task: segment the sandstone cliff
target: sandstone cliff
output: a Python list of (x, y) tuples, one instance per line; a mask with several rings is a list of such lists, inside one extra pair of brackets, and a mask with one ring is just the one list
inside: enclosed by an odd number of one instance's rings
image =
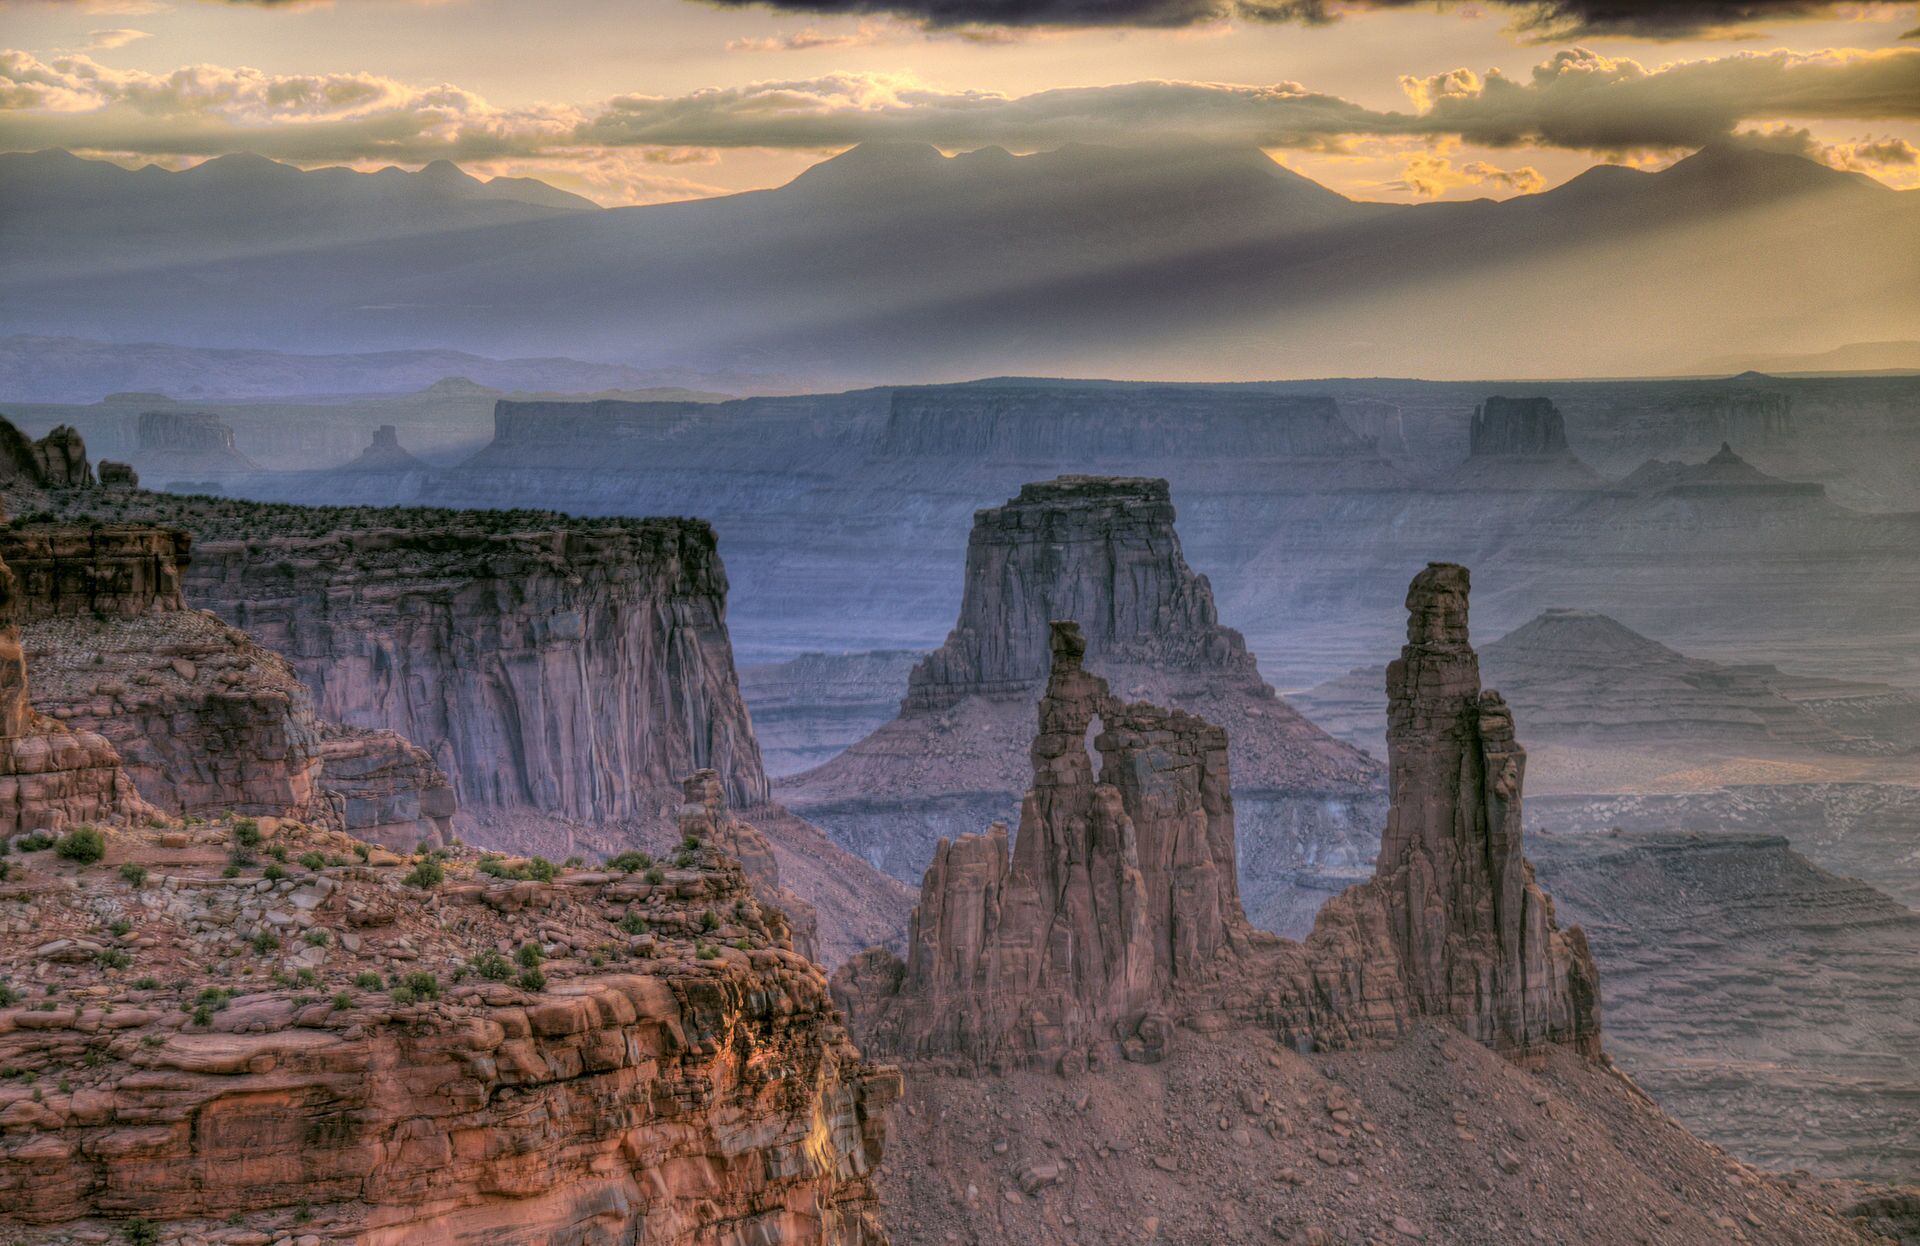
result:
[[(25, 1241), (267, 1242), (318, 1239), (384, 1246), (426, 1242), (536, 1246), (558, 1242), (701, 1246), (721, 1242), (885, 1246), (870, 1185), (898, 1075), (866, 1063), (845, 1037), (820, 970), (786, 946), (777, 917), (759, 908), (738, 866), (708, 845), (649, 875), (567, 872), (549, 881), (513, 878), (514, 863), (460, 853), (408, 860), (297, 823), (220, 821), (108, 833), (104, 860), (83, 866), (49, 852), (17, 857), (0, 890), (0, 1066), (0, 1238)], [(288, 859), (261, 872), (252, 853)]]
[(15, 496), (15, 509), (25, 498), (38, 496), (44, 489), (88, 486), (95, 483), (84, 443), (78, 432), (69, 425), (60, 425), (38, 440), (31, 439), (8, 420), (0, 416), (0, 488)]
[(0, 839), (23, 832), (60, 831), (81, 824), (139, 817), (149, 812), (111, 744), (99, 735), (85, 730), (75, 731), (36, 713), (31, 703), (26, 658), (20, 640), (21, 593), (12, 571), (0, 560)]
[[(1087, 648), (1075, 624), (1055, 623), (1051, 672), (1031, 753), (1032, 780), (1011, 854), (1004, 828), (940, 844), (922, 888), (904, 965), (883, 952), (866, 953), (836, 975), (836, 988), (864, 1040), (883, 1053), (992, 1066), (1160, 1059), (1179, 1021), (1212, 1015), (1257, 1022), (1303, 1050), (1352, 1047), (1398, 1037), (1419, 1017), (1443, 1018), (1486, 1046), (1529, 1058), (1552, 1044), (1599, 1055), (1598, 976), (1580, 930), (1561, 930), (1520, 849), (1520, 803), (1525, 763), (1503, 701), (1482, 689), (1466, 634), (1466, 569), (1437, 563), (1417, 577), (1408, 593), (1408, 643), (1387, 677), (1394, 727), (1389, 739), (1393, 802), (1373, 879), (1330, 900), (1304, 945), (1256, 931), (1245, 920), (1235, 882), (1236, 849), (1226, 733), (1192, 715), (1121, 701), (1080, 663)], [(1097, 773), (1087, 751), (1088, 730), (1099, 721)]]
[(739, 697), (725, 625), (725, 576), (707, 525), (675, 520), (568, 522), (499, 526), (486, 514), (444, 515), (445, 523), (335, 530), (315, 511), (312, 536), (220, 537), (199, 543), (188, 594), (290, 660), (324, 716), (351, 724), (392, 729), (428, 748), (450, 776), (462, 807), (476, 814), (541, 815), (587, 822), (671, 816), (680, 776), (699, 768), (716, 769), (733, 805), (763, 805), (768, 792), (747, 712)]
[(1257, 920), (1267, 919), (1301, 867), (1360, 866), (1373, 852), (1373, 824), (1383, 810), (1378, 762), (1307, 723), (1264, 682), (1239, 633), (1220, 624), (1210, 584), (1183, 557), (1167, 483), (1137, 478), (1066, 477), (1025, 487), (1009, 504), (978, 512), (969, 541), (961, 613), (945, 644), (913, 667), (898, 717), (830, 762), (776, 785), (780, 799), (896, 878), (918, 878), (938, 841), (1014, 815), (1030, 772), (1025, 759), (1033, 734), (1030, 704), (1048, 676), (1050, 620), (1075, 619), (1085, 639), (1087, 665), (1128, 698), (1148, 698), (1202, 715), (1226, 730), (1250, 868), (1244, 881)]
[(178, 530), (134, 524), (79, 526), (33, 524), (0, 530), (0, 556), (21, 569), (17, 606), (22, 647), (34, 672), (33, 702), (46, 717), (111, 744), (143, 799), (169, 813), (202, 815), (217, 811), (300, 816), (330, 821), (370, 840), (405, 846), (442, 842), (451, 832), (452, 792), (427, 754), (392, 732), (347, 728), (318, 719), (310, 695), (286, 661), (211, 614), (185, 607), (180, 589), (188, 558), (188, 537)]

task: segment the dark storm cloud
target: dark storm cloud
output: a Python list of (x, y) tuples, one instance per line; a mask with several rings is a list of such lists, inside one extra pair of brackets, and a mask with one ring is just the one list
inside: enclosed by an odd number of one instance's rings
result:
[[(1017, 27), (1184, 27), (1227, 19), (1324, 25), (1352, 13), (1456, 7), (1447, 0), (707, 0), (723, 8), (760, 7), (813, 14), (888, 14), (938, 27), (971, 25)], [(1670, 39), (1707, 37), (1766, 28), (1768, 24), (1833, 16), (1849, 6), (1824, 0), (1680, 0), (1676, 3), (1632, 0), (1486, 0), (1487, 6), (1513, 15), (1515, 29), (1536, 40), (1604, 36)]]

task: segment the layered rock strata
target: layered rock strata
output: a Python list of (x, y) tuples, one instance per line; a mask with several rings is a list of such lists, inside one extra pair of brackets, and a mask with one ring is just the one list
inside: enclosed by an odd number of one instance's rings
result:
[(21, 597), (12, 571), (0, 560), (0, 837), (35, 831), (61, 831), (73, 825), (138, 817), (148, 811), (111, 744), (96, 733), (72, 730), (35, 712), (31, 704), (26, 662), (17, 621)]
[(960, 618), (945, 643), (912, 669), (898, 717), (827, 764), (776, 785), (781, 799), (896, 878), (916, 878), (929, 864), (936, 841), (1015, 814), (1030, 772), (1025, 760), (1033, 735), (1030, 705), (1048, 678), (1050, 620), (1071, 619), (1082, 625), (1087, 665), (1128, 698), (1147, 698), (1202, 715), (1228, 731), (1237, 801), (1253, 862), (1244, 881), (1258, 919), (1301, 867), (1362, 864), (1373, 851), (1373, 823), (1383, 809), (1378, 762), (1307, 723), (1265, 683), (1239, 632), (1221, 625), (1209, 583), (1183, 558), (1167, 482), (1147, 479), (1070, 476), (1026, 487), (1008, 505), (978, 512), (970, 538)]
[[(1392, 807), (1373, 878), (1327, 902), (1304, 945), (1252, 929), (1235, 886), (1236, 849), (1226, 733), (1194, 716), (1116, 699), (1105, 681), (1082, 668), (1086, 645), (1074, 624), (1055, 624), (1052, 669), (1031, 754), (1033, 780), (1010, 853), (1004, 828), (939, 844), (915, 911), (905, 964), (882, 951), (862, 955), (836, 975), (836, 988), (865, 1040), (882, 1053), (986, 1065), (1160, 1058), (1179, 1023), (1226, 1015), (1260, 1023), (1305, 1050), (1370, 1044), (1400, 1036), (1418, 1017), (1442, 1018), (1491, 1048), (1524, 1056), (1553, 1044), (1599, 1055), (1598, 975), (1579, 929), (1561, 930), (1521, 851), (1520, 805), (1525, 759), (1499, 695), (1482, 691), (1466, 632), (1466, 569), (1437, 563), (1417, 577), (1408, 593), (1408, 644), (1390, 670)], [(1096, 721), (1097, 773), (1086, 748)]]
[[(885, 1246), (871, 1185), (899, 1075), (866, 1062), (846, 1038), (820, 970), (790, 948), (734, 863), (707, 846), (661, 877), (568, 871), (548, 882), (489, 876), (470, 852), (409, 861), (325, 830), (266, 820), (246, 829), (290, 861), (278, 883), (247, 864), (228, 877), (242, 826), (224, 819), (200, 825), (109, 833), (104, 860), (84, 866), (44, 853), (19, 858), (0, 890), (0, 981), (11, 988), (0, 1014), (0, 1063), (18, 1074), (0, 1085), (0, 1239), (30, 1241), (270, 1242), (315, 1239), (361, 1243), (642, 1243), (653, 1246), (780, 1242), (801, 1246)], [(13, 991), (30, 988), (52, 1007), (12, 1006)]]
[(482, 513), (441, 516), (445, 523), (203, 541), (196, 552), (188, 594), (290, 660), (325, 717), (354, 725), (392, 729), (428, 748), (451, 779), (462, 808), (477, 814), (522, 812), (587, 822), (671, 816), (681, 775), (713, 768), (736, 807), (764, 805), (768, 791), (749, 717), (739, 695), (725, 623), (726, 581), (710, 527), (671, 519), (499, 527)]
[(394, 732), (343, 727), (317, 718), (309, 692), (286, 661), (209, 613), (186, 608), (180, 591), (190, 543), (182, 531), (142, 525), (61, 526), (33, 524), (0, 532), (0, 556), (23, 569), (17, 604), (23, 648), (35, 672), (34, 703), (47, 718), (111, 744), (143, 799), (172, 814), (244, 813), (301, 816), (329, 821), (371, 840), (407, 846), (443, 842), (451, 833), (453, 792), (429, 756)]

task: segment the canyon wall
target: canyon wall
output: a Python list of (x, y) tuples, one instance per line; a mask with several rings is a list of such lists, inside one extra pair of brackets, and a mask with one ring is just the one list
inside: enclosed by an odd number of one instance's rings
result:
[(833, 760), (775, 785), (782, 800), (859, 855), (898, 878), (915, 879), (930, 863), (935, 843), (1014, 816), (1030, 772), (1025, 759), (1033, 737), (1030, 705), (1048, 678), (1050, 621), (1070, 618), (1082, 627), (1087, 665), (1131, 699), (1145, 697), (1202, 715), (1227, 730), (1242, 831), (1250, 845), (1243, 878), (1257, 922), (1279, 918), (1297, 869), (1362, 866), (1374, 850), (1376, 818), (1384, 811), (1379, 763), (1312, 726), (1266, 685), (1240, 634), (1220, 623), (1210, 584), (1185, 561), (1165, 480), (1071, 476), (1026, 486), (1008, 504), (977, 512), (969, 540), (960, 616), (945, 643), (912, 668), (898, 716)]
[(701, 767), (717, 770), (730, 802), (743, 807), (766, 803), (767, 787), (747, 713), (739, 697), (724, 620), (726, 582), (711, 529), (698, 522), (666, 520), (510, 524), (482, 515), (447, 516), (443, 523), (204, 541), (190, 573), (189, 595), (286, 657), (312, 691), (320, 714), (349, 724), (392, 729), (427, 748), (450, 777), (462, 808), (477, 813), (528, 813), (592, 823), (672, 814), (680, 777)]
[(319, 719), (309, 692), (286, 661), (208, 612), (187, 608), (181, 595), (190, 542), (180, 530), (139, 524), (77, 525), (32, 524), (0, 530), (0, 557), (22, 569), (16, 600), (21, 645), (34, 672), (33, 703), (47, 718), (111, 744), (144, 800), (169, 813), (203, 815), (218, 811), (327, 819), (369, 840), (405, 845), (442, 842), (451, 832), (452, 791), (427, 754), (393, 732), (349, 728)]
[[(1561, 930), (1520, 849), (1524, 759), (1503, 701), (1481, 688), (1466, 634), (1466, 569), (1438, 563), (1417, 576), (1408, 593), (1408, 644), (1390, 669), (1392, 805), (1373, 878), (1329, 900), (1303, 944), (1252, 929), (1235, 888), (1235, 830), (1226, 733), (1185, 712), (1121, 701), (1081, 663), (1088, 647), (1074, 623), (1056, 622), (1018, 835), (1009, 852), (1005, 828), (939, 844), (915, 911), (905, 964), (880, 950), (864, 954), (836, 974), (836, 991), (872, 1051), (991, 1067), (1162, 1059), (1179, 1022), (1223, 1015), (1261, 1024), (1301, 1050), (1374, 1044), (1401, 1036), (1419, 1018), (1442, 1018), (1484, 1045), (1525, 1058), (1554, 1045), (1599, 1055), (1599, 978), (1581, 930)], [(1087, 749), (1088, 731), (1098, 722), (1096, 772)]]
[(1506, 455), (1548, 455), (1565, 453), (1569, 450), (1564, 417), (1551, 399), (1543, 397), (1512, 398), (1493, 396), (1476, 408), (1470, 424), (1469, 453), (1473, 456)]

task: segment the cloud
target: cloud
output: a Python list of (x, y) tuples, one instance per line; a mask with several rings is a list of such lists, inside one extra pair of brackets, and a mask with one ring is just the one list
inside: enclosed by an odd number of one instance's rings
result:
[(887, 14), (938, 28), (974, 25), (1021, 27), (1117, 27), (1177, 28), (1229, 20), (1326, 24), (1356, 13), (1442, 8), (1490, 8), (1511, 14), (1514, 32), (1531, 41), (1608, 37), (1687, 39), (1748, 35), (1779, 23), (1857, 14), (1860, 5), (1836, 0), (1477, 0), (1471, 5), (1454, 0), (708, 0), (721, 7), (770, 7), (807, 14)]
[[(416, 86), (374, 74), (275, 75), (252, 69), (199, 65), (160, 75), (112, 68), (82, 54), (40, 59), (18, 50), (0, 53), (0, 148), (60, 146), (126, 154), (189, 156), (244, 150), (295, 161), (522, 158), (625, 149), (663, 151), (752, 148), (833, 150), (871, 139), (919, 141), (947, 148), (1047, 149), (1073, 142), (1209, 141), (1284, 150), (1328, 151), (1364, 139), (1459, 140), (1484, 148), (1556, 148), (1611, 154), (1678, 150), (1772, 123), (1840, 120), (1867, 123), (1920, 120), (1920, 48), (1857, 51), (1748, 53), (1651, 67), (1577, 47), (1556, 53), (1522, 77), (1462, 70), (1403, 80), (1408, 110), (1377, 110), (1291, 81), (1261, 85), (1159, 80), (1045, 90), (1023, 95), (934, 87), (910, 75), (848, 72), (703, 89), (672, 96), (626, 94), (598, 103), (499, 107), (455, 84)], [(1481, 179), (1496, 182), (1510, 173), (1490, 166)]]
[(1485, 161), (1471, 161), (1457, 167), (1447, 156), (1424, 152), (1407, 159), (1401, 178), (1387, 184), (1390, 188), (1405, 191), (1424, 198), (1437, 198), (1454, 189), (1491, 184), (1504, 187), (1518, 194), (1533, 194), (1545, 188), (1545, 178), (1536, 168), (1526, 166), (1505, 170)]
[(868, 46), (888, 41), (889, 32), (882, 25), (862, 22), (855, 31), (835, 33), (818, 31), (811, 27), (763, 38), (740, 38), (728, 41), (725, 46), (727, 51), (755, 53), (849, 48)]
[(91, 30), (86, 47), (86, 51), (104, 51), (116, 49), (140, 40), (152, 37), (149, 32), (124, 28)]

